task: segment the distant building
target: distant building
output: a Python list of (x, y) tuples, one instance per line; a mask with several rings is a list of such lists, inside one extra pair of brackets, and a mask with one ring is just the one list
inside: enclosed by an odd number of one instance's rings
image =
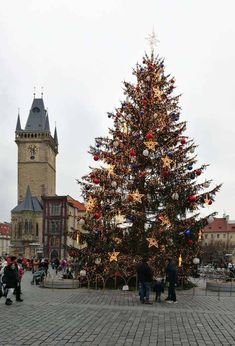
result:
[(9, 254), (10, 244), (10, 224), (8, 223), (0, 223), (0, 256), (2, 255)]
[(219, 243), (224, 245), (224, 249), (226, 249), (228, 253), (229, 255), (229, 253), (233, 254), (233, 260), (235, 263), (235, 221), (231, 220), (229, 220), (229, 216), (228, 215), (221, 218), (215, 218), (213, 222), (204, 227), (202, 231), (202, 246), (204, 246), (215, 245)]
[(43, 199), (43, 250), (44, 256), (50, 259), (57, 258), (66, 258), (68, 255), (66, 247), (68, 246), (72, 246), (77, 239), (73, 239), (69, 236), (69, 232), (79, 229), (79, 225), (78, 221), (85, 212), (85, 208), (83, 204), (69, 196), (45, 196), (41, 199)]

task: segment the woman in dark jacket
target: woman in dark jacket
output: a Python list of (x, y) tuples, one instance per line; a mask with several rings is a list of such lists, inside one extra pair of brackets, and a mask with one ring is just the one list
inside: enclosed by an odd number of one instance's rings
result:
[(16, 301), (23, 301), (17, 293), (18, 292), (17, 288), (19, 284), (19, 277), (17, 267), (15, 262), (16, 260), (16, 258), (12, 256), (8, 264), (4, 269), (3, 276), (2, 280), (7, 290), (6, 305), (10, 305), (13, 303), (12, 302), (11, 298), (15, 289), (16, 289)]

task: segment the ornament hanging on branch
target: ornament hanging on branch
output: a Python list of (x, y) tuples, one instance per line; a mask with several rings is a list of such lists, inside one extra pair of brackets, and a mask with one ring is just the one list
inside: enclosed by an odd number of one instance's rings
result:
[(154, 247), (158, 248), (158, 241), (154, 238), (146, 238), (149, 244), (148, 245), (149, 249), (150, 247)]
[(95, 209), (96, 203), (96, 199), (91, 197), (90, 195), (85, 203), (85, 207), (87, 212), (89, 212), (93, 211), (94, 207)]
[(109, 258), (109, 260), (110, 262), (115, 261), (117, 262), (119, 260), (117, 258), (120, 252), (116, 252), (115, 250), (112, 252), (108, 252)]

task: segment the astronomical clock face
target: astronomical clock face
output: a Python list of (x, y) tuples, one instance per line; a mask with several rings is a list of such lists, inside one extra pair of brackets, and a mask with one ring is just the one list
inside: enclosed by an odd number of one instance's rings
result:
[(29, 145), (28, 148), (28, 152), (30, 160), (34, 160), (36, 156), (37, 150), (38, 152), (38, 147), (35, 145)]

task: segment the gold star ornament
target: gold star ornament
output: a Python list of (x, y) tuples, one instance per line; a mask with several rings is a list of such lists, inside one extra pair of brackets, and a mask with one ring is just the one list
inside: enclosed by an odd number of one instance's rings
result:
[(120, 252), (112, 251), (114, 252), (109, 252), (108, 254), (110, 258), (109, 259), (110, 262), (115, 261), (117, 261), (117, 256), (118, 256)]
[(170, 168), (170, 166), (173, 161), (174, 160), (171, 160), (166, 154), (166, 156), (161, 158), (161, 159), (163, 162), (163, 167), (166, 168), (166, 167)]
[(153, 89), (155, 99), (156, 98), (161, 98), (162, 92), (159, 87), (154, 87)]
[(120, 244), (121, 243), (121, 239), (117, 237), (114, 237), (113, 240), (115, 243)]
[(135, 202), (140, 202), (141, 204), (142, 200), (141, 200), (144, 196), (144, 194), (140, 194), (138, 190), (137, 190), (134, 192), (129, 194), (129, 197)]
[(158, 248), (158, 241), (154, 238), (146, 238), (149, 243), (148, 246), (149, 248), (154, 246), (154, 247)]
[(146, 142), (144, 142), (145, 146), (150, 150), (155, 150), (155, 146), (158, 145), (158, 142), (150, 141)]
[(89, 196), (85, 204), (86, 211), (89, 212), (93, 211), (93, 210), (96, 205), (96, 199), (91, 197), (92, 196)]
[(164, 214), (160, 214), (159, 219), (162, 223), (164, 225), (170, 225), (170, 221), (168, 217), (166, 217), (168, 216)]
[(107, 169), (107, 176), (109, 177), (113, 175), (114, 175), (114, 171), (115, 165), (110, 165)]

